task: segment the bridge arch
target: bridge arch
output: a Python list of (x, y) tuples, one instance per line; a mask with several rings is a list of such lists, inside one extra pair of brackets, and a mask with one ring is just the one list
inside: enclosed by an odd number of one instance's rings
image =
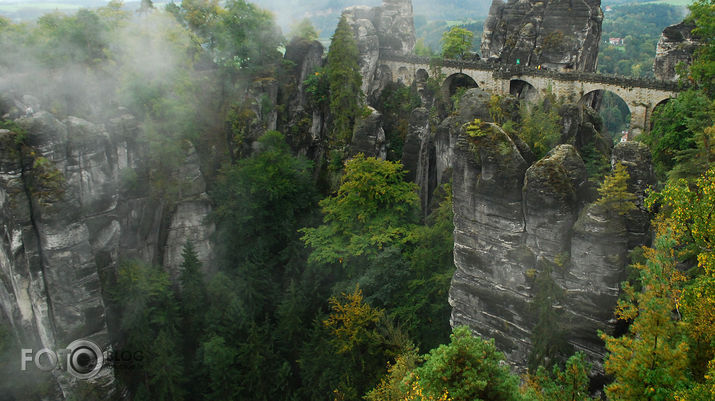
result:
[(509, 94), (516, 97), (520, 100), (524, 100), (529, 103), (537, 101), (539, 98), (539, 94), (536, 88), (532, 84), (527, 81), (520, 79), (511, 79), (509, 83)]
[(596, 110), (603, 120), (603, 133), (608, 135), (615, 140), (620, 140), (624, 134), (628, 134), (626, 138), (632, 138), (631, 132), (631, 118), (637, 111), (618, 94), (609, 90), (601, 89), (597, 89), (584, 94), (579, 101), (580, 104), (584, 104)]
[(427, 70), (420, 68), (415, 73), (415, 81), (418, 82), (427, 82), (429, 78), (429, 74)]
[(473, 88), (477, 88), (479, 87), (476, 81), (470, 76), (460, 72), (449, 75), (445, 80), (442, 85), (442, 92), (445, 97), (449, 98), (456, 93), (458, 88), (464, 88), (468, 89)]
[[(651, 115), (651, 117), (654, 116), (657, 111), (662, 110), (665, 105), (671, 100), (674, 99), (669, 97), (661, 100), (654, 105)], [(652, 130), (654, 123), (652, 117), (649, 121), (649, 130)]]
[(411, 83), (409, 71), (406, 67), (402, 66), (398, 68), (397, 74), (397, 78), (398, 82), (400, 82), (406, 85), (408, 85)]

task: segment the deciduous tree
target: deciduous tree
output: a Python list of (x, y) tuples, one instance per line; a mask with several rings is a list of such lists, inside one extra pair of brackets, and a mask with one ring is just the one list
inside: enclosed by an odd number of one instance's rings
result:
[(445, 32), (442, 37), (442, 57), (450, 59), (462, 59), (465, 55), (472, 47), (474, 33), (464, 28), (456, 26)]

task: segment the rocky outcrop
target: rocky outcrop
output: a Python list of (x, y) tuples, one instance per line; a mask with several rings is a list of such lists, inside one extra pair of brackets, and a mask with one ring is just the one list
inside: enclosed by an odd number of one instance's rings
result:
[[(493, 338), (512, 364), (520, 369), (524, 368), (532, 346), (531, 332), (539, 320), (532, 307), (536, 293), (535, 278), (547, 269), (552, 279), (563, 295), (560, 301), (552, 306), (558, 315), (567, 340), (577, 350), (584, 351), (594, 364), (594, 374), (603, 373), (601, 364), (605, 351), (596, 331), (613, 332), (615, 325), (613, 310), (618, 298), (620, 283), (625, 277), (628, 250), (646, 240), (647, 221), (616, 216), (591, 202), (586, 167), (579, 151), (571, 144), (561, 144), (530, 166), (513, 139), (496, 125), (483, 123), (479, 129), (462, 127), (457, 131), (453, 156), (453, 183), (455, 259), (456, 270), (448, 298), (452, 308), (451, 325), (467, 325), (480, 335)], [(640, 194), (650, 181), (650, 161), (642, 144), (629, 143), (617, 146), (613, 157), (633, 170), (630, 189)], [(565, 137), (575, 139), (585, 125), (583, 116), (566, 122)]]
[(627, 228), (629, 249), (642, 244), (647, 244), (651, 236), (650, 227), (651, 216), (644, 204), (644, 200), (646, 196), (646, 190), (655, 185), (656, 181), (651, 161), (651, 152), (649, 148), (641, 142), (633, 141), (619, 142), (613, 149), (612, 160), (612, 165), (619, 163), (623, 164), (629, 174), (628, 190), (636, 195), (636, 202), (637, 209), (632, 211), (625, 216), (626, 220), (625, 223)]
[[(60, 349), (77, 339), (89, 339), (104, 347), (109, 341), (103, 286), (121, 260), (135, 258), (161, 264), (175, 275), (179, 262), (177, 255), (188, 239), (193, 241), (203, 262), (207, 265), (211, 247), (209, 236), (214, 228), (204, 220), (210, 208), (195, 151), (189, 146), (186, 162), (176, 174), (186, 179), (177, 199), (157, 202), (146, 186), (146, 146), (139, 138), (140, 127), (131, 115), (121, 113), (102, 126), (74, 117), (59, 121), (51, 113), (36, 111), (15, 121), (28, 132), (25, 138), (18, 138), (18, 133), (4, 130), (0, 134), (0, 305), (21, 347)], [(106, 366), (91, 380), (103, 389), (107, 400), (119, 394), (112, 369)], [(63, 396), (70, 396), (77, 381), (65, 371), (59, 369), (53, 373)]]
[(692, 36), (692, 30), (696, 27), (692, 22), (684, 21), (678, 24), (672, 25), (664, 29), (658, 42), (654, 62), (654, 74), (657, 79), (664, 80), (677, 81), (679, 76), (675, 68), (682, 63), (688, 65), (692, 60), (693, 53), (698, 46), (697, 40)]
[(385, 133), (382, 127), (382, 115), (373, 108), (369, 106), (370, 114), (367, 116), (358, 118), (353, 129), (352, 142), (350, 148), (352, 154), (362, 153), (368, 157), (376, 157), (384, 160), (386, 158), (385, 139)]
[(324, 154), (322, 143), (326, 130), (325, 124), (324, 111), (310, 96), (305, 87), (306, 80), (318, 71), (323, 64), (324, 49), (320, 42), (294, 38), (286, 47), (284, 59), (290, 62), (290, 75), (286, 78), (287, 82), (281, 88), (280, 99), (279, 103), (286, 106), (283, 113), (279, 116), (279, 131), (286, 134), (286, 139), (294, 151), (313, 160), (316, 166), (315, 172), (316, 176), (320, 173), (321, 160)]
[(600, 0), (558, 0), (546, 2), (538, 0), (515, 1), (511, 0), (505, 3), (501, 0), (494, 0), (484, 27), (481, 46), (482, 58), (496, 60), (502, 63), (513, 65), (519, 60), (520, 65), (541, 66), (545, 68), (558, 70), (595, 71), (603, 14), (600, 8)]
[(375, 98), (384, 85), (389, 80), (389, 76), (392, 72), (378, 68), (378, 59), (381, 53), (387, 52), (402, 55), (411, 54), (416, 43), (412, 4), (411, 0), (383, 0), (383, 4), (377, 7), (357, 6), (347, 8), (343, 13), (353, 30), (357, 43), (360, 56), (359, 62), (362, 79), (362, 91), (369, 98)]

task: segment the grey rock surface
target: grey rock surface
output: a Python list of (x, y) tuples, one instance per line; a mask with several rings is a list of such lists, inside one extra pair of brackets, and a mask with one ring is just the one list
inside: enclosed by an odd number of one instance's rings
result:
[[(48, 112), (37, 111), (32, 115), (16, 120), (28, 133), (23, 145), (15, 142), (15, 134), (6, 130), (0, 133), (0, 309), (11, 326), (18, 342), (22, 347), (60, 349), (77, 339), (89, 339), (104, 347), (109, 345), (109, 339), (103, 285), (122, 260), (135, 258), (162, 265), (176, 276), (179, 263), (177, 256), (188, 239), (194, 241), (202, 261), (207, 267), (211, 248), (209, 237), (213, 227), (204, 220), (210, 209), (196, 153), (189, 145), (185, 162), (176, 174), (181, 177), (184, 184), (176, 200), (157, 202), (142, 183), (146, 170), (146, 147), (139, 139), (139, 125), (132, 115), (122, 114), (100, 125), (71, 116), (61, 122)], [(91, 380), (102, 388), (107, 400), (121, 394), (111, 367), (105, 367)], [(59, 370), (54, 373), (58, 388), (57, 399), (70, 396), (77, 383), (67, 372)]]
[(369, 98), (375, 98), (389, 78), (395, 71), (386, 71), (378, 67), (378, 60), (381, 53), (386, 52), (402, 55), (412, 54), (416, 41), (413, 19), (413, 10), (411, 0), (383, 0), (383, 4), (377, 7), (355, 6), (345, 9), (343, 13), (353, 30), (358, 47), (360, 58), (359, 62), (362, 79), (362, 91)]
[(362, 153), (368, 157), (376, 157), (384, 160), (386, 158), (385, 141), (385, 133), (382, 127), (382, 115), (373, 108), (369, 106), (370, 112), (368, 116), (358, 118), (353, 129), (352, 142), (350, 148), (352, 154)]
[[(535, 294), (534, 277), (550, 265), (552, 279), (565, 295), (560, 303), (553, 306), (558, 312), (569, 343), (577, 350), (584, 351), (594, 365), (593, 374), (603, 374), (601, 362), (605, 352), (597, 330), (612, 333), (615, 326), (613, 311), (618, 298), (620, 283), (625, 277), (628, 249), (646, 241), (647, 219), (616, 216), (591, 203), (583, 188), (589, 185), (585, 165), (575, 146), (571, 144), (559, 145), (530, 166), (512, 139), (495, 124), (484, 123), (477, 134), (468, 135), (463, 126), (458, 130), (453, 151), (454, 260), (457, 269), (451, 284), (449, 299), (452, 309), (451, 325), (467, 325), (477, 334), (494, 339), (511, 364), (520, 370), (524, 370), (531, 347), (531, 332), (539, 320), (532, 309)], [(638, 143), (624, 143), (615, 149), (613, 158), (627, 165), (633, 176), (629, 188), (639, 195), (651, 181), (649, 150)], [(576, 135), (583, 121), (578, 119), (564, 129)]]
[(683, 22), (666, 27), (660, 37), (656, 49), (656, 53), (654, 61), (654, 74), (657, 79), (675, 81), (679, 80), (679, 75), (676, 70), (677, 66), (682, 63), (688, 65), (691, 63), (693, 54), (698, 45), (698, 41), (693, 36), (691, 31), (695, 28), (694, 23), (684, 21)]
[(485, 23), (481, 47), (482, 59), (494, 59), (506, 64), (513, 65), (519, 60), (520, 65), (542, 66), (549, 69), (560, 70), (595, 71), (603, 14), (600, 8), (600, 0), (557, 0), (548, 2), (537, 0), (508, 1), (494, 0)]

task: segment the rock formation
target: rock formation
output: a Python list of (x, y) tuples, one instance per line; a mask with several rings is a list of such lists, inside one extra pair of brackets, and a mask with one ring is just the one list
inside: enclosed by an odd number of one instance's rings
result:
[[(455, 264), (457, 268), (450, 290), (449, 301), (453, 308), (452, 325), (467, 325), (480, 335), (493, 338), (512, 364), (523, 370), (532, 347), (532, 330), (539, 321), (534, 311), (535, 277), (548, 268), (551, 278), (564, 294), (562, 300), (551, 307), (558, 311), (566, 340), (577, 350), (584, 351), (594, 364), (594, 373), (603, 373), (601, 364), (605, 351), (596, 331), (614, 332), (613, 312), (625, 272), (627, 250), (647, 240), (648, 220), (642, 208), (627, 217), (620, 217), (592, 203), (585, 165), (576, 147), (571, 144), (562, 144), (553, 149), (543, 158), (531, 164), (524, 158), (514, 140), (496, 125), (484, 123), (478, 134), (468, 134), (463, 126), (457, 130), (453, 155), (453, 189), (455, 236)], [(653, 182), (648, 151), (641, 143), (622, 143), (613, 152), (613, 163), (624, 163), (633, 174), (628, 189), (642, 197), (645, 188)], [(584, 122), (583, 118), (570, 121), (576, 132), (591, 124)], [(570, 131), (568, 117), (564, 119), (566, 131)]]
[(363, 93), (370, 98), (382, 89), (382, 84), (389, 81), (389, 77), (384, 77), (386, 72), (378, 69), (377, 62), (381, 52), (389, 52), (401, 55), (411, 54), (416, 43), (411, 0), (383, 0), (382, 6), (375, 7), (357, 6), (347, 8), (343, 13), (354, 32), (360, 56), (360, 68), (363, 79), (362, 88)]
[[(190, 239), (206, 267), (212, 247), (209, 237), (214, 228), (204, 220), (210, 208), (195, 150), (189, 146), (185, 162), (175, 175), (184, 183), (176, 199), (155, 200), (143, 183), (146, 178), (146, 147), (139, 139), (139, 127), (133, 116), (120, 113), (102, 126), (74, 117), (59, 121), (52, 114), (35, 108), (34, 112), (15, 121), (28, 133), (23, 140), (18, 139), (18, 133), (7, 130), (0, 131), (0, 305), (19, 344), (26, 348), (62, 349), (75, 339), (88, 339), (105, 348), (109, 343), (103, 285), (121, 260), (136, 258), (162, 265), (174, 275), (181, 261), (181, 248)], [(107, 400), (119, 393), (111, 367), (106, 367), (92, 380), (105, 390)], [(54, 371), (57, 391), (70, 395), (75, 383), (66, 371)]]
[(373, 108), (369, 106), (370, 114), (367, 116), (358, 118), (354, 126), (350, 150), (352, 154), (362, 153), (367, 157), (376, 157), (384, 160), (386, 158), (385, 139), (385, 133), (382, 127), (382, 115)]
[(518, 59), (520, 65), (542, 66), (549, 69), (585, 71), (595, 71), (603, 14), (600, 8), (600, 0), (556, 0), (552, 1), (528, 0), (524, 1), (510, 0), (505, 3), (501, 0), (494, 0), (484, 27), (481, 46), (482, 58), (496, 60), (504, 64), (515, 65)]
[(677, 81), (679, 77), (676, 68), (680, 63), (689, 64), (692, 60), (693, 54), (698, 44), (691, 31), (696, 27), (692, 22), (683, 21), (683, 22), (665, 28), (661, 35), (657, 45), (654, 63), (654, 73), (656, 78), (663, 80)]

